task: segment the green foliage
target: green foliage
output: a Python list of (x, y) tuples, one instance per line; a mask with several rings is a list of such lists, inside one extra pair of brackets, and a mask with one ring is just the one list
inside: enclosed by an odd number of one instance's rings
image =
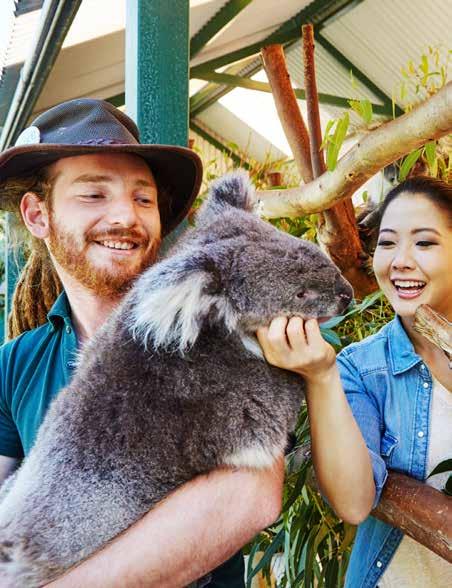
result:
[[(452, 56), (452, 51), (430, 46), (423, 53), (417, 66), (412, 59), (401, 69), (402, 80), (399, 86), (400, 99), (404, 104), (405, 111), (409, 112), (420, 102), (425, 100), (440, 90), (448, 82), (448, 73)], [(399, 173), (399, 181), (406, 179), (418, 161), (423, 164), (426, 169), (422, 173), (428, 174), (433, 177), (437, 177), (446, 181), (450, 181), (451, 175), (452, 158), (450, 143), (446, 137), (437, 141), (430, 141), (423, 148), (417, 149), (406, 155), (401, 163)]]
[(405, 66), (401, 68), (402, 79), (399, 85), (399, 96), (405, 110), (409, 111), (414, 107), (417, 102), (425, 100), (436, 92), (447, 83), (448, 71), (452, 57), (452, 51), (439, 47), (428, 46), (420, 58), (420, 61), (416, 64), (411, 58)]
[(368, 125), (372, 122), (373, 114), (373, 107), (371, 102), (367, 99), (363, 99), (361, 100), (350, 100), (349, 103), (352, 110), (358, 114), (362, 118), (366, 125)]
[(335, 169), (338, 159), (339, 153), (347, 134), (350, 120), (348, 111), (347, 110), (341, 118), (329, 121), (325, 130), (325, 135), (321, 147), (326, 149), (326, 163), (328, 171), (332, 171)]

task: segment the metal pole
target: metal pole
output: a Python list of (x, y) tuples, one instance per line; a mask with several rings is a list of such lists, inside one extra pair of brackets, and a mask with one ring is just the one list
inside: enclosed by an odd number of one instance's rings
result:
[[(126, 50), (125, 101), (127, 114), (135, 120), (140, 130), (141, 142), (188, 146), (189, 108), (189, 0), (127, 0), (126, 25)], [(180, 227), (164, 240), (164, 250), (172, 243), (187, 225), (185, 220)]]
[(126, 27), (126, 111), (138, 124), (142, 142), (181, 145), (186, 146), (188, 142), (189, 31), (189, 0), (127, 0)]

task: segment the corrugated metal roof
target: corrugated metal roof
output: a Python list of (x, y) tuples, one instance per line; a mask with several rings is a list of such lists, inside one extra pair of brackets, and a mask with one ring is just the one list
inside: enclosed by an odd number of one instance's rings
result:
[(401, 69), (411, 59), (418, 64), (422, 54), (429, 45), (435, 46), (442, 45), (445, 50), (450, 49), (451, 43), (452, 1), (398, 0), (365, 0), (359, 5), (324, 28), (321, 33), (388, 95), (392, 96), (393, 91), (401, 80)]
[[(450, 23), (452, 19), (452, 0), (429, 2), (422, 0), (364, 0), (349, 3), (346, 12), (333, 16), (320, 33), (358, 67), (389, 97), (401, 78), (400, 69), (411, 58), (417, 63), (426, 46), (441, 44), (447, 49), (450, 45)], [(125, 0), (114, 0), (115, 10), (111, 10), (111, 0), (84, 0), (35, 110), (46, 108), (59, 101), (79, 96), (94, 96), (106, 98), (124, 91), (124, 26)], [(198, 115), (202, 123), (209, 126), (227, 142), (231, 141), (243, 147), (250, 146), (249, 137), (253, 137), (252, 156), (267, 155), (271, 142), (276, 158), (288, 151), (283, 138), (271, 135), (269, 127), (278, 125), (275, 113), (267, 108), (272, 96), (240, 88), (232, 91), (218, 104)], [(3, 122), (13, 96), (23, 59), (27, 54), (38, 24), (42, 0), (0, 0), (0, 126)], [(253, 0), (234, 20), (212, 39), (193, 61), (192, 66), (260, 40), (313, 2), (303, 0)], [(320, 92), (348, 98), (368, 98), (376, 104), (382, 101), (356, 78), (353, 87), (347, 69), (317, 43), (316, 48), (317, 81)], [(190, 33), (192, 37), (226, 4), (228, 0), (190, 0)], [(300, 43), (296, 42), (287, 52), (288, 68), (295, 86), (303, 87), (303, 79)], [(251, 104), (252, 114), (237, 110), (225, 114), (226, 106), (234, 101), (239, 103), (242, 96), (242, 105)], [(342, 109), (322, 104), (323, 117), (336, 118), (342, 114)], [(328, 2), (318, 2), (323, 9), (331, 7)], [(11, 16), (15, 5), (16, 17), (12, 24)], [(352, 117), (352, 124), (360, 124), (358, 117)], [(266, 79), (261, 72), (255, 79)], [(2, 58), (5, 66), (1, 75)], [(10, 19), (1, 18), (6, 13)]]
[[(197, 57), (191, 61), (191, 65), (196, 65), (214, 58), (257, 42), (265, 38), (296, 14), (312, 2), (308, 0), (278, 0), (276, 7), (274, 0), (254, 0), (236, 16), (231, 25), (227, 27), (212, 39)], [(221, 6), (224, 2), (214, 2)]]
[(21, 67), (31, 48), (35, 32), (38, 26), (41, 12), (42, 0), (18, 0), (3, 0), (0, 10), (0, 128), (4, 125), (7, 113), (14, 94), (19, 77)]

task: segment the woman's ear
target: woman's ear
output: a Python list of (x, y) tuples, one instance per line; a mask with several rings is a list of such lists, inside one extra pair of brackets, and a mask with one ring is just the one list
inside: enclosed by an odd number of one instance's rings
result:
[(49, 235), (49, 217), (46, 204), (35, 192), (26, 192), (22, 198), (20, 208), (23, 219), (26, 226), (32, 235), (40, 239), (46, 239)]

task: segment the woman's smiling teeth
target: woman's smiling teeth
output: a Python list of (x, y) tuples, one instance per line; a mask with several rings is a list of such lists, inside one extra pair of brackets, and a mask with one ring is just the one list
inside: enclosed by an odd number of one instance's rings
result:
[(391, 280), (400, 296), (402, 297), (414, 297), (418, 295), (422, 291), (426, 284), (425, 282), (416, 280)]
[(110, 241), (102, 241), (98, 243), (105, 247), (112, 249), (130, 250), (136, 247), (135, 243), (130, 242)]

